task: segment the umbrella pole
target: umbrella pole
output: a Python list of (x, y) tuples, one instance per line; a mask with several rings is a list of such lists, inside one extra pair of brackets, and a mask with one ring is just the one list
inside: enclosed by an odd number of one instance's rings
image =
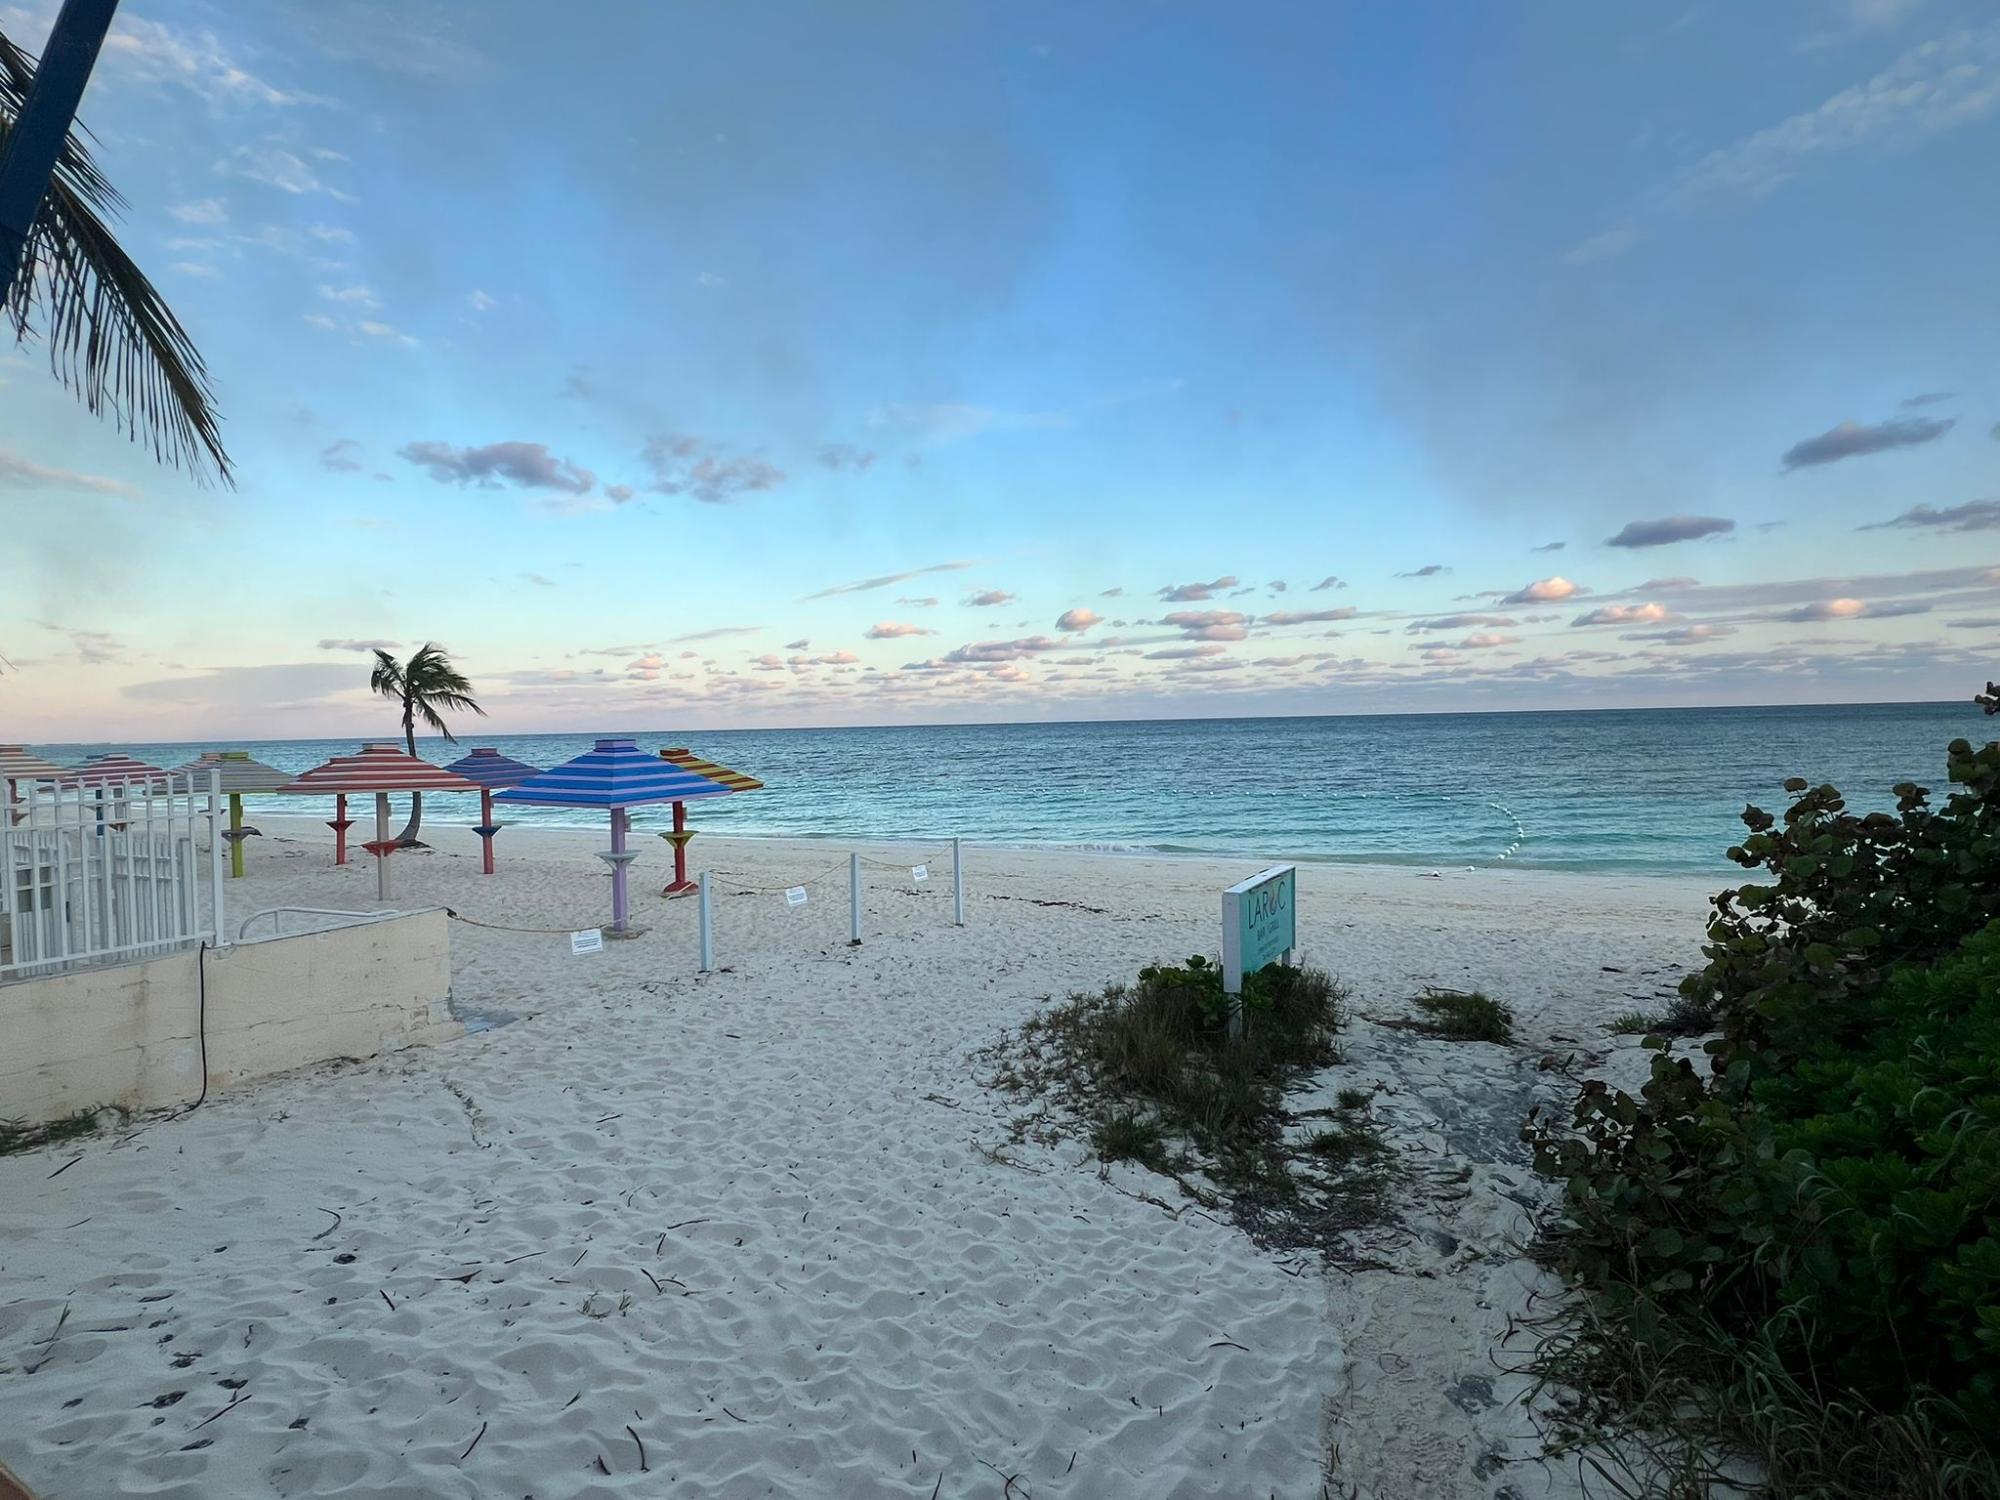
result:
[(244, 877), (245, 871), (244, 842), (241, 833), (243, 818), (241, 793), (231, 792), (230, 798), (231, 866), (231, 879), (240, 879)]
[(389, 818), (389, 797), (387, 792), (376, 792), (376, 855), (378, 863), (378, 899), (385, 901), (390, 899), (391, 890), (388, 859), (390, 851), (388, 828)]
[(493, 837), (497, 830), (494, 825), (492, 806), (492, 792), (490, 788), (481, 788), (481, 827), (479, 831), (482, 838), (483, 850), (483, 874), (490, 875), (494, 873)]
[(628, 903), (627, 862), (620, 857), (626, 852), (626, 834), (627, 814), (623, 808), (612, 808), (611, 813), (611, 841), (613, 856), (613, 929), (622, 933), (627, 927)]
[(344, 865), (348, 863), (347, 850), (347, 830), (351, 825), (351, 820), (347, 816), (347, 798), (345, 792), (336, 795), (336, 819), (330, 824), (336, 835), (335, 865)]

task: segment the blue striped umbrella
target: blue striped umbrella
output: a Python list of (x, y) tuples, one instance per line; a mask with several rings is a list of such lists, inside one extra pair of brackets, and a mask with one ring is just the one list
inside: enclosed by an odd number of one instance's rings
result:
[(481, 820), (474, 830), (482, 839), (483, 874), (494, 874), (493, 838), (501, 826), (495, 821), (492, 810), (493, 793), (522, 783), (540, 774), (540, 769), (501, 754), (496, 748), (483, 747), (474, 749), (446, 769), (480, 785), (481, 792)]
[(628, 911), (627, 866), (636, 855), (626, 849), (629, 807), (730, 794), (730, 788), (639, 750), (633, 738), (600, 738), (593, 749), (496, 795), (495, 802), (607, 809), (611, 815), (611, 851), (599, 855), (613, 867), (613, 931), (626, 931)]

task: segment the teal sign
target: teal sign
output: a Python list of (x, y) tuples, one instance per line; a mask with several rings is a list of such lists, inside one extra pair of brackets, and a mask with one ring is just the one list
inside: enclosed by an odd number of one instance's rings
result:
[(1223, 892), (1223, 965), (1226, 992), (1240, 994), (1243, 977), (1279, 960), (1297, 947), (1296, 906), (1296, 866), (1286, 865), (1269, 868)]

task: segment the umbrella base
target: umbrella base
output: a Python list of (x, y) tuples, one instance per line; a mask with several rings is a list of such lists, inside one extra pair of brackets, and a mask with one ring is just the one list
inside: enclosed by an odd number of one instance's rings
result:
[(677, 880), (662, 888), (661, 895), (667, 898), (679, 898), (693, 895), (699, 892), (699, 883), (691, 880)]

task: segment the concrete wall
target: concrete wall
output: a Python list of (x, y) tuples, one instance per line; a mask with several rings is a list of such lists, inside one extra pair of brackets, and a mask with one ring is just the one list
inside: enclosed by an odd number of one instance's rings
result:
[(186, 1104), (201, 1093), (200, 984), (205, 976), (209, 1091), (213, 1093), (276, 1073), (336, 1058), (364, 1058), (408, 1046), (455, 1039), (464, 1029), (449, 1016), (450, 966), (446, 915), (440, 910), (199, 954), (193, 951), (0, 986), (0, 1119), (48, 1120), (85, 1108), (110, 1105), (147, 1109)]

